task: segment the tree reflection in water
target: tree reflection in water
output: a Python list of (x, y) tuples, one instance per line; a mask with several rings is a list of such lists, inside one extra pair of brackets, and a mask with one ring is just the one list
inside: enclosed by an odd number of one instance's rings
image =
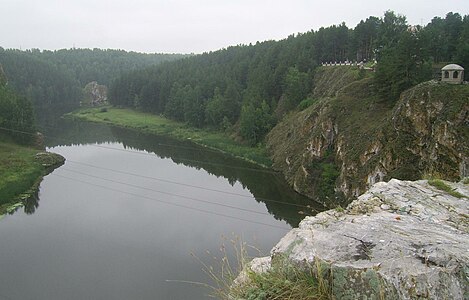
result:
[[(47, 147), (62, 146), (69, 146), (87, 144), (99, 144), (113, 142), (122, 143), (125, 149), (131, 149), (153, 153), (159, 157), (171, 159), (174, 163), (197, 169), (203, 169), (211, 175), (224, 178), (232, 185), (238, 182), (253, 195), (256, 201), (264, 203), (268, 211), (276, 220), (285, 220), (291, 227), (296, 227), (305, 215), (312, 215), (325, 210), (325, 207), (297, 193), (286, 183), (281, 174), (272, 171), (222, 153), (199, 146), (189, 141), (180, 141), (165, 137), (145, 134), (126, 129), (83, 122), (63, 120), (53, 127), (45, 126), (41, 128), (46, 138)], [(33, 214), (39, 206), (39, 197), (37, 192), (24, 202), (24, 213)]]

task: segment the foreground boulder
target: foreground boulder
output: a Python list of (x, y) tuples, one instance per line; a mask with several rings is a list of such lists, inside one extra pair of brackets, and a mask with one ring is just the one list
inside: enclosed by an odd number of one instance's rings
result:
[(469, 299), (469, 207), (469, 185), (461, 183), (440, 182), (448, 188), (446, 192), (429, 184), (426, 180), (412, 182), (393, 179), (387, 183), (381, 182), (375, 184), (344, 210), (331, 210), (304, 219), (297, 228), (290, 231), (271, 251), (271, 261), (263, 260), (263, 268), (252, 268), (254, 272), (264, 272), (269, 269), (264, 263), (272, 265), (289, 263), (301, 268), (313, 268), (319, 264), (330, 270), (332, 294), (337, 299)]

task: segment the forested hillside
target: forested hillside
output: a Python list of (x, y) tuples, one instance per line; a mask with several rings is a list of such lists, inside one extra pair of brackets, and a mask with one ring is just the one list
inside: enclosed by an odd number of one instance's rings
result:
[(8, 86), (17, 92), (23, 95), (32, 101), (37, 111), (53, 107), (57, 109), (76, 107), (79, 103), (81, 96), (80, 84), (72, 75), (68, 70), (56, 66), (32, 54), (28, 51), (12, 50), (5, 50), (0, 48), (0, 62), (8, 79)]
[[(13, 92), (7, 85), (7, 78), (3, 71), (1, 64), (0, 67), (0, 138), (8, 137), (21, 144), (30, 144), (33, 140), (32, 135), (34, 132), (34, 119), (32, 106), (30, 101), (24, 97)], [(23, 134), (15, 131), (27, 132), (32, 134), (31, 135)]]
[(73, 77), (83, 86), (92, 81), (96, 81), (100, 84), (108, 86), (113, 80), (123, 73), (132, 70), (140, 69), (167, 61), (172, 61), (187, 56), (182, 54), (152, 54), (132, 52), (128, 52), (123, 50), (99, 49), (63, 49), (55, 51), (47, 51), (31, 50), (31, 54), (54, 65), (59, 68), (69, 70)]
[(165, 61), (174, 60), (182, 57), (182, 55), (172, 54), (148, 54), (122, 51), (124, 50), (76, 49), (49, 51), (41, 51), (36, 49), (23, 51), (12, 49), (4, 49), (0, 47), (0, 63), (9, 80), (9, 86), (32, 101), (36, 111), (53, 110), (63, 113), (77, 107), (82, 99), (82, 91), (86, 84), (92, 81), (96, 81), (107, 86), (115, 78), (123, 73), (157, 64)]
[[(169, 118), (186, 122), (192, 126), (202, 127), (206, 126), (233, 132), (246, 142), (254, 145), (262, 141), (267, 132), (289, 111), (306, 108), (315, 101), (312, 91), (314, 87), (313, 78), (317, 68), (323, 62), (363, 61), (376, 69), (373, 87), (380, 96), (376, 101), (396, 101), (402, 91), (420, 82), (430, 79), (439, 67), (447, 61), (469, 66), (469, 17), (449, 12), (445, 18), (436, 17), (424, 27), (408, 25), (405, 17), (388, 10), (382, 18), (370, 17), (362, 21), (354, 28), (349, 28), (344, 24), (337, 25), (288, 37), (284, 40), (259, 42), (254, 45), (239, 45), (138, 71), (129, 73), (117, 79), (111, 86), (110, 99), (113, 105), (129, 107), (164, 115)], [(377, 65), (372, 65), (376, 59)]]

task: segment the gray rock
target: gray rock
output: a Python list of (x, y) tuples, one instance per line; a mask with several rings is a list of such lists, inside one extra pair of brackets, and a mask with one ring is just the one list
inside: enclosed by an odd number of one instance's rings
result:
[[(248, 268), (253, 272), (255, 272), (259, 274), (264, 273), (270, 270), (271, 268), (271, 257), (261, 257), (259, 258), (255, 258), (250, 262), (248, 263), (247, 268)], [(233, 286), (241, 286), (247, 282), (249, 281), (248, 270), (243, 270), (237, 277), (233, 282)]]
[(93, 81), (89, 83), (84, 87), (84, 98), (83, 104), (94, 106), (107, 104), (108, 102), (108, 90), (107, 86), (103, 85), (99, 85), (96, 81)]
[[(333, 292), (336, 299), (469, 299), (469, 218), (469, 186), (461, 183), (444, 182), (466, 197), (457, 198), (430, 185), (425, 180), (412, 182), (393, 179), (387, 183), (381, 182), (375, 184), (365, 193), (350, 204), (344, 212), (330, 210), (311, 217), (307, 217), (300, 223), (299, 228), (292, 229), (271, 251), (272, 264), (288, 262), (293, 263), (302, 268), (310, 268), (319, 262), (331, 269)], [(268, 269), (264, 264), (262, 271)]]

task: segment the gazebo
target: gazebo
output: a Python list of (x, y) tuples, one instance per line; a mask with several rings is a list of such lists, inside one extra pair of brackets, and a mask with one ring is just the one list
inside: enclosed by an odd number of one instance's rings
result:
[(442, 73), (441, 81), (450, 83), (455, 84), (460, 84), (463, 82), (464, 74), (464, 69), (462, 66), (455, 64), (448, 64), (441, 69)]

